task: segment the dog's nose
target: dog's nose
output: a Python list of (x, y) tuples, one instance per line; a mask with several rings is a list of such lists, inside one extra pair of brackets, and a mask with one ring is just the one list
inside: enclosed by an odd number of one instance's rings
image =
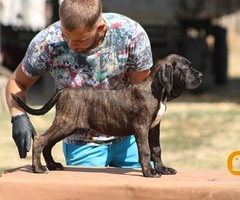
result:
[(201, 74), (200, 72), (198, 75), (199, 78), (202, 78), (203, 76), (202, 72)]

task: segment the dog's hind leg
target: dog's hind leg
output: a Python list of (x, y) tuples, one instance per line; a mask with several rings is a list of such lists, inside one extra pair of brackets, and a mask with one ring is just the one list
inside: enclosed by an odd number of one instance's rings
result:
[(48, 169), (44, 166), (41, 164), (41, 153), (44, 147), (46, 142), (45, 141), (43, 137), (41, 136), (43, 135), (38, 135), (34, 137), (33, 145), (32, 150), (32, 171), (35, 173), (47, 173), (48, 171)]
[(156, 170), (158, 174), (176, 174), (177, 172), (175, 169), (168, 167), (165, 166), (162, 161), (161, 154), (160, 137), (160, 123), (154, 127), (153, 128), (149, 130), (149, 133), (148, 137), (151, 154), (151, 159), (154, 163), (155, 170)]
[[(47, 173), (49, 169), (50, 170), (62, 170), (63, 168), (62, 164), (60, 163), (56, 163), (53, 159), (52, 155), (51, 154), (52, 147), (59, 141), (71, 134), (73, 131), (71, 124), (66, 126), (60, 125), (61, 126), (56, 126), (56, 124), (53, 124), (48, 130), (45, 134), (36, 136), (34, 140), (33, 147), (33, 151), (32, 160), (33, 158), (32, 164), (32, 168), (33, 172), (38, 173)], [(46, 162), (47, 167), (43, 166), (40, 159), (41, 155), (42, 151), (43, 152), (43, 156)]]
[(43, 156), (45, 160), (47, 167), (50, 170), (63, 170), (64, 168), (62, 164), (54, 161), (53, 157), (52, 156), (52, 149), (56, 143), (62, 140), (73, 133), (75, 129), (72, 127), (74, 127), (71, 123), (70, 125), (62, 127), (58, 127), (58, 129), (51, 132), (54, 134), (50, 134), (48, 138), (47, 137), (48, 143), (43, 149)]
[(54, 145), (55, 147), (55, 144), (61, 140), (61, 139), (58, 141), (54, 141), (48, 144), (48, 145), (44, 147), (43, 152), (43, 156), (45, 160), (47, 167), (50, 170), (63, 170), (64, 168), (62, 164), (54, 161), (54, 160), (52, 156), (52, 149)]

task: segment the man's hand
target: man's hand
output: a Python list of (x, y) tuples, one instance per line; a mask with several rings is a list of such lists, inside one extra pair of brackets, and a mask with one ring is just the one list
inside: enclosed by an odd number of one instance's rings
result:
[(25, 114), (19, 114), (21, 115), (13, 116), (11, 121), (12, 123), (12, 136), (18, 148), (20, 158), (26, 158), (27, 154), (27, 152), (29, 152), (31, 148), (31, 138), (33, 138), (36, 134), (36, 132), (33, 126), (30, 121), (28, 116)]

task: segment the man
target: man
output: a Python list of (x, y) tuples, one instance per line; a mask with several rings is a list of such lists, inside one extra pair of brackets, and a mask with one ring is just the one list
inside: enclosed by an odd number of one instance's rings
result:
[[(7, 101), (12, 118), (12, 133), (21, 158), (25, 158), (27, 153), (30, 149), (31, 143), (31, 138), (35, 135), (35, 131), (27, 115), (12, 98), (10, 93), (16, 94), (25, 101), (28, 89), (32, 86), (41, 75), (48, 72), (54, 77), (57, 90), (67, 87), (95, 87), (101, 89), (117, 89), (130, 86), (130, 84), (135, 84), (141, 81), (149, 74), (152, 63), (152, 57), (150, 43), (147, 35), (141, 26), (136, 22), (124, 16), (113, 13), (102, 13), (102, 6), (100, 0), (64, 0), (60, 6), (59, 12), (60, 20), (39, 33), (31, 42), (23, 59), (9, 79), (6, 89), (6, 95)], [(109, 166), (130, 168), (135, 167), (139, 167), (137, 145), (133, 136), (122, 138), (105, 136), (104, 133), (97, 133), (91, 130), (78, 130), (75, 134), (63, 140), (63, 148), (67, 165), (102, 166)]]

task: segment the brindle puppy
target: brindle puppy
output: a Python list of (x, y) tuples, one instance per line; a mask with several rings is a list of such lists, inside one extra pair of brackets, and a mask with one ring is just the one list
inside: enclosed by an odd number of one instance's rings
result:
[[(35, 115), (41, 115), (47, 113), (56, 103), (56, 115), (52, 125), (43, 135), (37, 135), (34, 139), (32, 161), (32, 170), (36, 173), (45, 173), (49, 170), (60, 170), (64, 168), (60, 163), (56, 163), (51, 154), (52, 147), (58, 142), (68, 136), (74, 133), (76, 129), (91, 129), (108, 135), (123, 136), (127, 136), (135, 133), (137, 143), (139, 152), (139, 161), (141, 164), (144, 177), (158, 177), (162, 174), (177, 174), (176, 170), (164, 165), (161, 158), (160, 135), (160, 121), (166, 109), (166, 102), (178, 97), (186, 90), (195, 88), (199, 86), (202, 80), (202, 74), (191, 67), (191, 63), (185, 58), (174, 54), (167, 57), (155, 65), (150, 74), (144, 81), (129, 88), (118, 90), (102, 90), (91, 88), (67, 88), (58, 92), (40, 109), (33, 109), (29, 107), (16, 96), (12, 94), (13, 97), (24, 110), (29, 113)], [(42, 151), (47, 167), (42, 166), (40, 158)], [(154, 169), (150, 164), (151, 160), (154, 164)]]

